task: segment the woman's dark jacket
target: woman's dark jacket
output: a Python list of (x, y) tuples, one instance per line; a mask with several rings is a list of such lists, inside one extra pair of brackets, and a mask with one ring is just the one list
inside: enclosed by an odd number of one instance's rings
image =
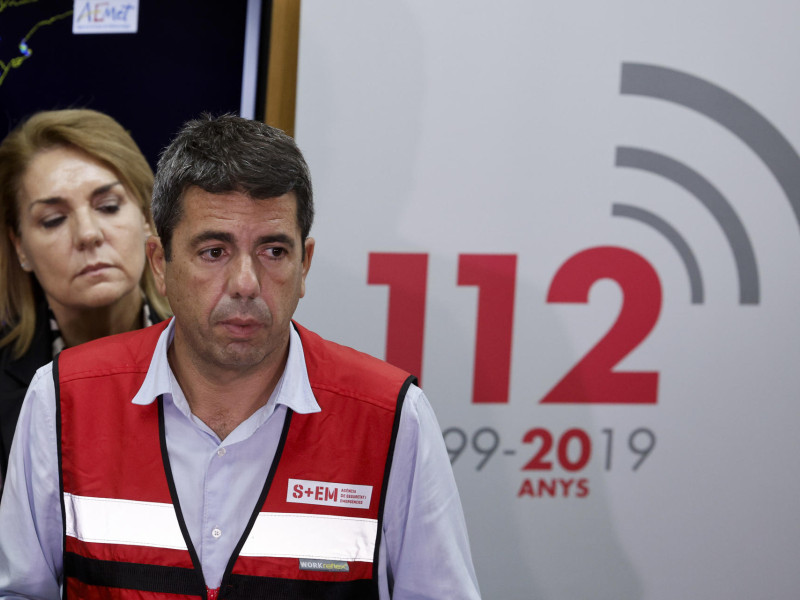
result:
[(27, 389), (37, 369), (53, 360), (52, 349), (54, 334), (51, 330), (49, 319), (49, 310), (45, 300), (42, 298), (37, 301), (35, 331), (31, 346), (25, 354), (17, 359), (13, 358), (13, 344), (7, 345), (0, 349), (0, 474), (4, 480), (6, 475), (10, 448), (15, 428)]

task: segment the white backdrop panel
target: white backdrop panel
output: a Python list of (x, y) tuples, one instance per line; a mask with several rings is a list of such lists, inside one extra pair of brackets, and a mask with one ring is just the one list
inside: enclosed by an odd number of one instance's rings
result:
[[(793, 504), (800, 494), (797, 390), (800, 386), (800, 320), (796, 316), (800, 285), (800, 157), (799, 3), (786, 1), (561, 2), (397, 0), (391, 3), (303, 1), (296, 136), (311, 166), (317, 201), (317, 250), (298, 319), (325, 336), (382, 357), (395, 352), (421, 367), (422, 382), (446, 435), (467, 518), (478, 577), (485, 598), (589, 599), (796, 598), (799, 587), (800, 526)], [(544, 396), (611, 331), (611, 344), (588, 358), (558, 402), (543, 403)], [(403, 289), (402, 279), (424, 310), (390, 316), (389, 295)], [(558, 273), (563, 294), (589, 290), (585, 302), (547, 302)], [(421, 331), (419, 351), (399, 349), (388, 328), (392, 320), (406, 339)], [(476, 370), (488, 386), (474, 398)], [(502, 357), (510, 333), (510, 358)], [(585, 262), (567, 262), (581, 252)]]

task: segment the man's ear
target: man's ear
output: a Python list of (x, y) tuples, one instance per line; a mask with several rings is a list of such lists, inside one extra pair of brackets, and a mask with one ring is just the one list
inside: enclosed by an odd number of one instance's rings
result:
[(161, 295), (166, 297), (166, 286), (165, 279), (166, 261), (163, 247), (158, 236), (152, 235), (147, 238), (145, 245), (145, 249), (148, 261), (158, 290)]
[(301, 299), (305, 294), (305, 280), (310, 268), (315, 247), (315, 242), (314, 238), (309, 237), (304, 241), (305, 253), (302, 269), (302, 277), (300, 295)]

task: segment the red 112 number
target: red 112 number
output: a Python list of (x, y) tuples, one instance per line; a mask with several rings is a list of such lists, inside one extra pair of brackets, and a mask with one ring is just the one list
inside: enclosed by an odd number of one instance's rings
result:
[[(657, 322), (662, 302), (661, 286), (657, 273), (645, 259), (630, 250), (614, 247), (596, 247), (579, 252), (562, 265), (551, 283), (547, 299), (548, 303), (587, 303), (589, 290), (596, 281), (610, 277), (622, 287), (624, 299), (619, 316), (613, 327), (565, 376), (540, 402), (545, 403), (656, 403), (658, 372), (614, 372), (612, 368), (644, 340)], [(517, 255), (461, 254), (459, 258), (457, 285), (478, 287), (478, 301), (472, 403), (508, 403), (514, 311)], [(423, 253), (369, 253), (368, 283), (389, 285), (386, 360), (421, 377), (426, 303), (428, 255)]]

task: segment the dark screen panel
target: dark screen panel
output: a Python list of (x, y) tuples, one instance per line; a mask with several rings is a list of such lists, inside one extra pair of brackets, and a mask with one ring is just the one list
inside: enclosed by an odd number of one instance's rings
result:
[[(242, 76), (247, 1), (144, 0), (140, 3), (138, 34), (72, 34), (72, 15), (57, 18), (73, 8), (73, 1), (43, 0), (28, 2), (0, 2), (0, 60), (3, 64), (0, 92), (0, 138), (26, 116), (38, 110), (74, 107), (93, 108), (110, 114), (129, 130), (153, 166), (159, 153), (183, 122), (205, 111), (240, 113)], [(27, 43), (29, 55), (23, 62), (19, 42), (33, 29)], [(19, 65), (12, 67), (14, 57)]]

